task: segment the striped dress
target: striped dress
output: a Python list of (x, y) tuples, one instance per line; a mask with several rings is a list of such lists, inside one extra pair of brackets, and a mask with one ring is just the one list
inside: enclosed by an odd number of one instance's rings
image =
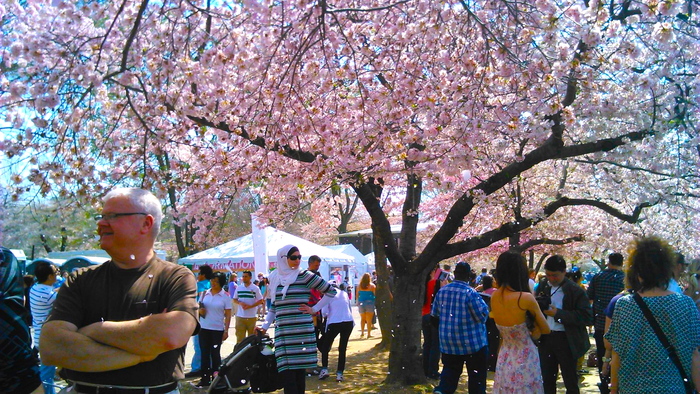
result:
[(284, 300), (281, 299), (283, 286), (279, 285), (275, 290), (275, 297), (271, 309), (275, 314), (275, 353), (278, 371), (314, 368), (317, 366), (317, 347), (315, 333), (313, 325), (312, 316), (299, 310), (300, 304), (308, 304), (312, 289), (316, 289), (322, 293), (335, 296), (337, 290), (321, 277), (310, 271), (302, 271), (297, 277), (296, 281), (289, 286)]

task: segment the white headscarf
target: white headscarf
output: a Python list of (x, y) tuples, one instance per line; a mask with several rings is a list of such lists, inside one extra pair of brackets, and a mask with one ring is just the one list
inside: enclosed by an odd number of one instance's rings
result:
[(292, 269), (289, 265), (287, 260), (287, 256), (290, 250), (296, 246), (291, 245), (286, 245), (279, 249), (277, 253), (277, 265), (276, 270), (269, 275), (270, 287), (273, 291), (272, 299), (274, 300), (274, 295), (278, 286), (280, 285), (284, 286), (282, 292), (282, 299), (286, 298), (286, 293), (290, 285), (295, 282), (301, 270), (299, 265), (296, 269)]

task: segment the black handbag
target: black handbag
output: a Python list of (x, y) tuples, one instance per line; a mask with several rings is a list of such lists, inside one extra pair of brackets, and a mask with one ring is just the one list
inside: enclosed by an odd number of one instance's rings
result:
[(648, 307), (642, 298), (638, 293), (634, 293), (633, 298), (638, 305), (663, 346), (666, 350), (670, 359), (671, 359), (679, 371), (685, 387), (686, 394), (693, 394), (697, 393), (693, 386), (693, 382), (688, 377), (683, 367), (674, 347), (668, 340), (668, 339), (661, 329), (657, 321)]

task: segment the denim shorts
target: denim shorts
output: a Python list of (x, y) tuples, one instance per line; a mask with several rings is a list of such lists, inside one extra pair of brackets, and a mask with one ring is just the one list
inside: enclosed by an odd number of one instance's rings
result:
[(374, 301), (366, 301), (358, 304), (358, 307), (359, 313), (367, 313), (371, 312), (374, 313), (375, 309), (375, 305)]

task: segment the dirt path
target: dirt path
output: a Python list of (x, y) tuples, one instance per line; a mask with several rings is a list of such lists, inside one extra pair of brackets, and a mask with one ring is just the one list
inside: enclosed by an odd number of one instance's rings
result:
[[(335, 382), (335, 369), (337, 365), (337, 347), (339, 339), (336, 340), (330, 354), (329, 363), (329, 371), (331, 375), (328, 379), (320, 381), (317, 376), (308, 376), (306, 385), (308, 394), (351, 393), (410, 394), (430, 393), (438, 381), (429, 381), (429, 384), (409, 387), (388, 387), (382, 383), (388, 372), (388, 352), (380, 352), (373, 348), (380, 342), (378, 338), (360, 338), (359, 325), (356, 325), (349, 342), (343, 382)], [(589, 372), (580, 385), (582, 394), (591, 394), (600, 392), (597, 387), (598, 377), (596, 368), (586, 368)], [(196, 382), (196, 378), (181, 382), (181, 394), (197, 394), (204, 393), (207, 391), (195, 389), (189, 382)], [(222, 358), (229, 355), (233, 349), (235, 337), (225, 342), (222, 346)], [(461, 377), (458, 393), (467, 393), (466, 373)], [(189, 370), (189, 364), (193, 348), (190, 340), (186, 355), (186, 370)], [(493, 373), (489, 371), (487, 392), (489, 392), (493, 383)], [(564, 393), (565, 389), (560, 377), (558, 392)], [(372, 334), (379, 335), (379, 330), (375, 330)], [(274, 330), (270, 330), (270, 334), (272, 337)], [(358, 323), (360, 316), (355, 316)], [(354, 314), (357, 315), (356, 309), (353, 308)], [(281, 390), (275, 393), (282, 393)]]

